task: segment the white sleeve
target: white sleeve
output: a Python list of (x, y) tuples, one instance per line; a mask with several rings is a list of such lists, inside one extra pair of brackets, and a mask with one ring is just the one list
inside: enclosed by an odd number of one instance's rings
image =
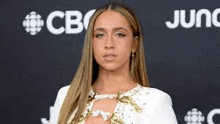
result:
[(58, 122), (58, 121), (60, 110), (62, 106), (64, 100), (68, 91), (69, 87), (70, 86), (66, 86), (62, 88), (58, 91), (58, 93), (53, 107), (52, 105), (50, 108), (50, 117), (49, 122), (46, 122), (45, 118), (44, 120), (41, 120), (43, 124), (57, 124)]
[(177, 121), (174, 111), (172, 107), (172, 102), (171, 97), (167, 94), (165, 93), (160, 96), (160, 99), (157, 105), (156, 104), (155, 112), (154, 116), (151, 119), (150, 124), (178, 124)]

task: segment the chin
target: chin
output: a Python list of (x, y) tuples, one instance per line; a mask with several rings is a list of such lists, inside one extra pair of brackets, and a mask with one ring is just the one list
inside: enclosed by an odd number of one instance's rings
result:
[(124, 68), (126, 67), (120, 66), (105, 66), (107, 67), (102, 67), (102, 69), (106, 71), (113, 72), (120, 71), (120, 72), (128, 70)]
[(121, 67), (119, 67), (115, 65), (105, 65), (100, 67), (103, 68), (101, 69), (108, 71), (115, 71), (119, 69)]

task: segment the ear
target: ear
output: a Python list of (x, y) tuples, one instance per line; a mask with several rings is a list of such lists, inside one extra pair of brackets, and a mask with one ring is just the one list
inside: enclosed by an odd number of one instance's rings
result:
[(137, 36), (136, 35), (133, 39), (132, 46), (132, 53), (135, 53), (137, 49), (139, 41), (139, 37)]

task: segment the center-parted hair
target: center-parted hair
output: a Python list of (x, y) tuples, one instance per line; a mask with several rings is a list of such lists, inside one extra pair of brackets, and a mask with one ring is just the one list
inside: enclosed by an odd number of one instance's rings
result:
[(102, 6), (97, 9), (90, 19), (84, 42), (84, 44), (82, 56), (79, 66), (73, 79), (65, 99), (62, 105), (62, 107), (60, 111), (58, 122), (58, 124), (66, 124), (69, 122), (74, 124), (78, 122), (85, 108), (88, 98), (91, 86), (97, 78), (98, 74), (99, 66), (95, 60), (94, 58), (92, 45), (94, 34), (94, 25), (96, 20), (99, 15), (106, 11), (114, 11), (118, 12), (126, 18), (129, 23), (131, 28), (133, 32), (133, 37), (138, 39), (138, 43), (137, 48), (134, 54), (134, 58), (130, 57), (130, 76), (138, 83), (143, 86), (149, 87), (149, 84), (146, 70), (144, 50), (143, 41), (143, 35), (142, 28), (138, 19), (131, 9), (128, 7), (120, 3), (112, 2), (114, 3), (109, 3)]

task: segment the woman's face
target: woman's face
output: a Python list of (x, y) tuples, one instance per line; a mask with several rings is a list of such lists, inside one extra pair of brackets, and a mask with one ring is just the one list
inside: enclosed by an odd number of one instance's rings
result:
[(137, 42), (133, 37), (133, 33), (129, 23), (125, 17), (118, 12), (110, 10), (107, 10), (97, 17), (94, 27), (93, 41), (93, 45), (94, 57), (101, 69), (112, 71), (114, 71), (120, 69), (124, 69), (129, 70), (129, 64), (131, 52), (135, 52), (135, 47), (137, 43)]

